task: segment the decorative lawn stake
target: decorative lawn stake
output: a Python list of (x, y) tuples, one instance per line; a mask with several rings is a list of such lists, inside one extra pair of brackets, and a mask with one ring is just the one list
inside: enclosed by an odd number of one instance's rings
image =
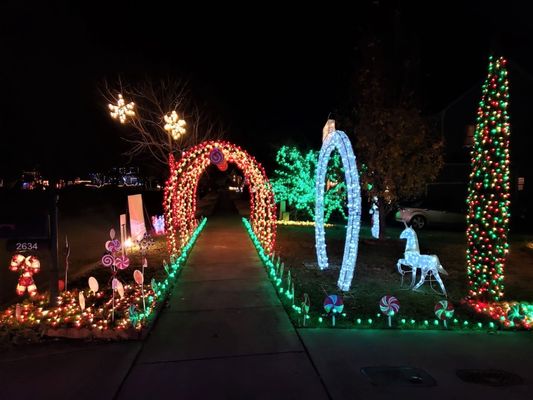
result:
[(371, 207), (369, 211), (372, 217), (371, 218), (372, 225), (371, 228), (371, 233), (374, 238), (379, 239), (380, 230), (380, 226), (378, 202), (378, 199), (375, 195), (373, 198)]
[(291, 273), (289, 269), (287, 272), (287, 292), (289, 292), (291, 285), (292, 280), (291, 277)]
[(389, 295), (386, 295), (381, 298), (379, 305), (380, 309), (383, 314), (387, 315), (388, 319), (388, 325), (390, 329), (392, 317), (398, 312), (400, 308), (400, 304), (397, 298)]
[(143, 312), (147, 311), (146, 310), (145, 302), (144, 289), (144, 269), (146, 261), (146, 259), (144, 259), (143, 264), (143, 272), (136, 270), (134, 271), (133, 276), (135, 281), (141, 288), (142, 297), (143, 301)]
[(14, 272), (19, 272), (19, 280), (16, 289), (16, 293), (21, 297), (27, 291), (30, 297), (34, 297), (38, 291), (32, 276), (40, 271), (40, 263), (36, 256), (30, 256), (26, 257), (21, 254), (15, 254), (11, 260), (9, 269)]
[(308, 294), (306, 293), (304, 293), (303, 298), (303, 300), (301, 304), (301, 307), (303, 315), (303, 320), (302, 325), (305, 326), (306, 324), (306, 320), (307, 320), (310, 308), (310, 299)]
[(331, 315), (332, 319), (332, 326), (335, 327), (335, 314), (342, 313), (344, 306), (343, 301), (341, 296), (335, 295), (328, 295), (325, 299), (323, 305), (326, 313)]
[(291, 304), (294, 306), (295, 298), (295, 290), (294, 281), (293, 281), (291, 286), (290, 291)]
[(316, 174), (315, 232), (315, 240), (318, 263), (321, 270), (328, 268), (328, 260), (326, 250), (324, 222), (325, 183), (328, 163), (333, 150), (337, 149), (340, 154), (343, 167), (344, 167), (348, 201), (348, 219), (345, 246), (342, 264), (337, 284), (339, 289), (343, 291), (349, 291), (354, 274), (357, 258), (360, 226), (361, 208), (361, 200), (359, 176), (356, 164), (356, 159), (350, 141), (345, 133), (341, 131), (330, 131), (325, 127), (322, 146), (319, 157)]
[(96, 295), (97, 291), (98, 293), (99, 286), (98, 282), (95, 278), (91, 276), (88, 280), (88, 285), (91, 291), (92, 292)]
[(453, 317), (454, 313), (454, 308), (452, 303), (447, 300), (440, 300), (435, 306), (435, 314), (439, 320), (442, 320), (445, 328), (447, 329), (447, 320)]
[(129, 267), (129, 258), (125, 255), (118, 255), (122, 247), (120, 241), (115, 238), (115, 229), (110, 229), (109, 235), (111, 239), (106, 242), (105, 247), (108, 253), (103, 256), (101, 260), (102, 264), (103, 265), (110, 268), (112, 276), (111, 275), (112, 298), (112, 321), (114, 321), (115, 301), (115, 290), (117, 290), (122, 299), (124, 296), (124, 289), (122, 283), (116, 278), (118, 270), (122, 270)]
[(67, 291), (68, 289), (68, 274), (69, 264), (70, 248), (67, 235), (65, 237), (65, 252), (66, 250), (65, 259), (65, 271), (64, 290)]
[(79, 304), (81, 311), (85, 311), (84, 310), (86, 306), (85, 301), (85, 297), (82, 291), (80, 291), (78, 296), (79, 302)]
[[(421, 255), (420, 253), (417, 235), (413, 228), (408, 226), (404, 221), (405, 228), (400, 235), (400, 239), (406, 239), (406, 246), (404, 252), (404, 258), (399, 259), (397, 262), (397, 268), (402, 277), (402, 284), (405, 271), (402, 270), (401, 265), (403, 265), (411, 267), (412, 274), (412, 278), (410, 286), (411, 290), (416, 290), (425, 282), (426, 276), (430, 273), (435, 277), (441, 288), (444, 296), (448, 296), (441, 278), (439, 272), (447, 275), (447, 273), (442, 266), (439, 259), (436, 255)], [(421, 270), (421, 276), (419, 281), (415, 286), (416, 274), (417, 268)]]
[(284, 280), (283, 279), (284, 271), (284, 263), (281, 263), (280, 267), (279, 276), (280, 281)]

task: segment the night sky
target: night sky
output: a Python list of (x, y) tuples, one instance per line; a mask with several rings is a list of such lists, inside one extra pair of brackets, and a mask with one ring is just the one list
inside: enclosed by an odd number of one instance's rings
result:
[[(420, 66), (417, 87), (422, 110), (427, 115), (435, 113), (472, 86), (479, 85), (485, 76), (489, 51), (497, 45), (510, 60), (533, 75), (533, 35), (529, 13), (520, 2), (426, 2), (370, 1), (354, 8), (337, 8), (331, 4), (309, 9), (294, 9), (272, 3), (246, 5), (240, 8), (202, 6), (176, 9), (164, 4), (146, 1), (134, 6), (110, 5), (106, 2), (85, 2), (80, 5), (68, 5), (56, 2), (51, 5), (16, 0), (4, 2), (0, 9), (0, 38), (2, 54), (0, 70), (0, 124), (1, 142), (0, 175), (19, 174), (22, 168), (34, 168), (69, 176), (123, 164), (120, 154), (125, 145), (119, 139), (121, 128), (109, 118), (105, 103), (98, 90), (105, 78), (113, 81), (119, 74), (127, 83), (164, 77), (189, 80), (192, 95), (205, 104), (210, 113), (219, 117), (229, 129), (227, 139), (243, 146), (269, 167), (277, 146), (286, 143), (297, 143), (318, 149), (324, 121), (350, 93), (350, 83), (357, 71), (356, 55), (361, 36), (369, 26), (390, 36), (399, 29), (410, 47), (419, 52)], [(394, 21), (400, 21), (400, 28), (393, 29)]]

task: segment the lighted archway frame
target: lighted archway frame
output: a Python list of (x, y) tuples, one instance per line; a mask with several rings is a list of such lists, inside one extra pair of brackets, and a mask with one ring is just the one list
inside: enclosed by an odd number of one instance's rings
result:
[(266, 253), (273, 254), (276, 235), (276, 206), (271, 185), (261, 164), (252, 156), (238, 146), (224, 141), (207, 141), (193, 147), (185, 153), (179, 161), (175, 161), (171, 155), (169, 162), (170, 176), (166, 183), (164, 200), (165, 218), (169, 251), (173, 254), (177, 253), (181, 246), (188, 242), (198, 223), (195, 217), (196, 209), (196, 195), (198, 183), (202, 174), (210, 164), (210, 152), (215, 147), (222, 151), (228, 163), (234, 163), (243, 173), (250, 186), (250, 222), (254, 232), (260, 241)]
[(326, 250), (324, 223), (325, 182), (328, 163), (332, 152), (335, 148), (339, 151), (345, 172), (348, 202), (348, 220), (344, 254), (338, 281), (338, 288), (343, 291), (349, 291), (351, 284), (357, 258), (361, 211), (361, 199), (359, 179), (355, 156), (350, 142), (346, 134), (341, 131), (334, 131), (324, 139), (320, 153), (317, 167), (316, 178), (315, 228), (315, 240), (318, 263), (321, 270), (328, 268), (328, 260)]

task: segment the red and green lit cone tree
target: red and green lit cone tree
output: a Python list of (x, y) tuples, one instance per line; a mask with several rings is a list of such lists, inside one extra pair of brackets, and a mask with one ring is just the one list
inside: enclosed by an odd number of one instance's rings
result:
[(490, 56), (488, 76), (482, 88), (482, 96), (479, 106), (473, 147), (471, 151), (471, 170), (467, 201), (469, 209), (467, 217), (467, 267), (470, 298), (488, 301), (498, 301), (504, 296), (504, 268), (508, 247), (508, 231), (510, 199), (510, 190), (509, 169), (510, 165), (509, 144), (510, 132), (509, 117), (507, 111), (509, 99), (506, 60), (502, 57), (496, 59)]

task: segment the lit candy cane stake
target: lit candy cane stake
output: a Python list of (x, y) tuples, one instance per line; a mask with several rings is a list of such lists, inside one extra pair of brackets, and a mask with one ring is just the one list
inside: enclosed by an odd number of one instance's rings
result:
[(337, 285), (341, 291), (349, 291), (353, 277), (357, 259), (360, 226), (361, 208), (361, 198), (359, 180), (355, 156), (350, 141), (344, 132), (340, 131), (329, 132), (325, 130), (325, 135), (317, 164), (316, 181), (315, 226), (315, 235), (318, 264), (321, 270), (328, 268), (328, 260), (326, 250), (324, 223), (325, 184), (327, 167), (332, 151), (336, 148), (340, 153), (342, 164), (344, 168), (348, 199), (348, 220), (345, 246), (342, 264)]
[(21, 296), (27, 291), (30, 297), (34, 297), (38, 291), (32, 276), (40, 271), (40, 261), (34, 256), (30, 256), (26, 257), (20, 254), (17, 254), (12, 257), (9, 268), (11, 271), (19, 273), (19, 280), (16, 289), (16, 293)]
[(325, 298), (323, 306), (325, 311), (328, 315), (330, 314), (332, 318), (332, 326), (335, 327), (335, 314), (342, 313), (344, 306), (343, 302), (342, 297), (335, 295), (329, 295)]
[(388, 316), (388, 323), (389, 329), (391, 326), (391, 318), (398, 312), (400, 308), (400, 304), (397, 298), (389, 295), (386, 295), (381, 298), (379, 305), (381, 312)]
[(445, 328), (447, 329), (447, 320), (453, 317), (454, 313), (454, 308), (452, 303), (446, 300), (440, 300), (435, 306), (435, 314), (439, 320), (442, 320)]
[(306, 325), (306, 321), (308, 318), (308, 316), (310, 308), (310, 299), (308, 294), (304, 292), (303, 299), (301, 306), (303, 314), (303, 321), (302, 325), (304, 326)]

